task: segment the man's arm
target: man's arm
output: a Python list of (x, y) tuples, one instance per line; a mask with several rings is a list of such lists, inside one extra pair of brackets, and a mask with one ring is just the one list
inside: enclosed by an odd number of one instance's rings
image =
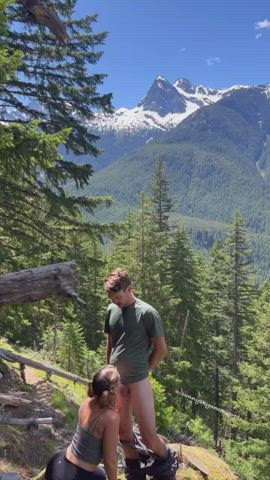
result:
[(165, 356), (167, 352), (167, 347), (166, 342), (164, 336), (160, 336), (162, 337), (155, 337), (151, 338), (151, 340), (153, 347), (149, 360), (149, 368), (152, 369), (156, 367), (162, 360)]
[(106, 355), (106, 361), (108, 365), (110, 361), (110, 359), (112, 348), (112, 338), (110, 334), (109, 333), (107, 338)]

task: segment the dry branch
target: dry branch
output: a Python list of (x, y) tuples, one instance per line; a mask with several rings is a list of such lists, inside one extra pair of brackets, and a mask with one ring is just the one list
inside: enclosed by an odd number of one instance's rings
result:
[(47, 298), (47, 297), (56, 295), (70, 298), (82, 305), (86, 303), (79, 297), (75, 291), (76, 273), (76, 264), (73, 260), (69, 262), (59, 263), (21, 271), (0, 276), (0, 306), (7, 305), (13, 305), (33, 302)]
[(53, 421), (52, 417), (44, 418), (34, 418), (22, 419), (12, 418), (8, 416), (2, 416), (4, 417), (0, 417), (0, 425), (31, 425), (36, 427), (36, 426), (44, 424), (51, 425)]
[(33, 401), (25, 399), (12, 395), (8, 395), (0, 394), (0, 405), (4, 406), (25, 406), (31, 404), (32, 402)]

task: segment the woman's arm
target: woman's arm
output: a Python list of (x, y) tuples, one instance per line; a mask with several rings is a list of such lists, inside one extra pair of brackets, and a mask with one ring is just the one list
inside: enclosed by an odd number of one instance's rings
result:
[(113, 411), (109, 411), (109, 419), (106, 419), (104, 432), (103, 433), (103, 457), (104, 465), (108, 480), (117, 480), (117, 448), (119, 428), (119, 414)]

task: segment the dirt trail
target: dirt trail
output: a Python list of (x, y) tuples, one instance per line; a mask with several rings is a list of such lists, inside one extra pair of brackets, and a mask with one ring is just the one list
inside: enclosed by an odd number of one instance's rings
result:
[[(56, 387), (53, 383), (39, 377), (34, 369), (30, 367), (25, 367), (26, 386), (24, 386), (17, 371), (5, 364), (1, 367), (5, 376), (0, 381), (0, 392), (11, 394), (15, 394), (23, 398), (31, 400), (31, 404), (25, 407), (11, 408), (8, 407), (4, 410), (9, 413), (13, 418), (42, 418), (53, 417), (53, 425), (40, 425), (38, 429), (33, 428), (0, 426), (0, 471), (10, 471), (10, 464), (16, 465), (17, 471), (26, 468), (30, 475), (44, 467), (51, 456), (56, 451), (66, 447), (70, 443), (72, 436), (72, 432), (67, 431), (64, 426), (65, 420), (65, 415), (60, 411), (56, 409), (52, 401), (52, 394)], [(7, 470), (4, 470), (5, 461), (7, 465)]]
[(26, 383), (32, 385), (36, 384), (42, 380), (37, 374), (36, 369), (33, 368), (28, 366), (25, 366), (25, 371)]

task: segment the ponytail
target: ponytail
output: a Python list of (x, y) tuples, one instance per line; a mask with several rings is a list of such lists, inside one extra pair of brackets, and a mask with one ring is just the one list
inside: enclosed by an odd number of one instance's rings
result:
[(115, 366), (109, 365), (103, 367), (95, 374), (91, 386), (89, 383), (88, 392), (88, 397), (96, 397), (100, 407), (109, 408), (114, 408), (116, 404), (117, 388), (120, 384), (120, 376)]

